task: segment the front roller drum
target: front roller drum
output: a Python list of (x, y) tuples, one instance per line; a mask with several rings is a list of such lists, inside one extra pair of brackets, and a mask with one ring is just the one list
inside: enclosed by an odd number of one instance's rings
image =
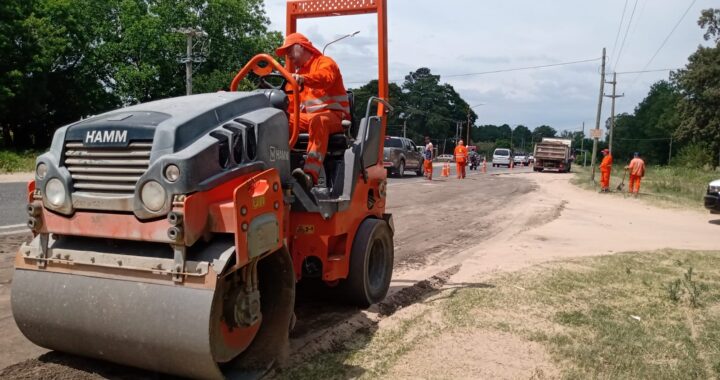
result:
[(194, 378), (223, 378), (232, 374), (264, 371), (280, 356), (286, 353), (289, 326), (294, 304), (294, 276), (289, 255), (285, 248), (266, 257), (258, 263), (262, 319), (255, 325), (243, 328), (225, 322), (228, 306), (223, 304), (228, 298), (220, 285), (216, 290), (94, 277), (30, 269), (17, 269), (14, 274), (11, 298), (13, 314), (19, 328), (28, 339), (39, 346), (68, 353), (100, 359), (159, 372)]

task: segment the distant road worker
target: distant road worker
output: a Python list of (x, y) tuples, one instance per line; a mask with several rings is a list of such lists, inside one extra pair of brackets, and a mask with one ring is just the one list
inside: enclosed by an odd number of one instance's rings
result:
[(600, 192), (609, 192), (611, 170), (612, 168), (612, 156), (608, 149), (603, 149), (602, 153), (604, 157), (600, 165), (601, 179), (601, 188)]
[(637, 197), (639, 192), (641, 180), (645, 173), (645, 163), (640, 156), (639, 152), (635, 152), (633, 158), (625, 169), (629, 171), (629, 193)]
[(424, 170), (425, 176), (428, 180), (432, 180), (433, 168), (432, 160), (433, 158), (433, 145), (431, 141), (429, 136), (425, 136), (425, 147), (423, 152), (424, 162)]
[(454, 155), (456, 163), (457, 173), (457, 179), (464, 179), (466, 176), (465, 168), (467, 164), (468, 154), (467, 148), (464, 145), (464, 140), (459, 140), (457, 145), (454, 151)]

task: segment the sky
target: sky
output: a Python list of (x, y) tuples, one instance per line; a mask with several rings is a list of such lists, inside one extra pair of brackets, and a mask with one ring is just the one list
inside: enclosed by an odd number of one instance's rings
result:
[[(544, 124), (559, 130), (580, 131), (585, 121), (586, 134), (595, 126), (599, 94), (602, 48), (607, 48), (607, 82), (612, 80), (611, 73), (680, 68), (685, 66), (688, 57), (701, 45), (708, 45), (697, 22), (701, 9), (719, 6), (717, 1), (707, 0), (460, 0), (431, 1), (427, 0), (388, 0), (389, 77), (400, 85), (405, 75), (421, 67), (429, 67), (432, 73), (441, 75), (441, 81), (452, 85), (478, 115), (477, 124), (495, 124), (524, 125), (532, 129)], [(358, 87), (377, 77), (377, 31), (375, 14), (299, 20), (297, 28), (319, 47), (341, 36), (359, 31), (357, 35), (329, 46), (326, 53), (338, 62), (347, 88)], [(633, 111), (656, 81), (668, 78), (668, 70), (637, 74), (618, 74), (616, 92), (626, 96), (616, 99), (616, 114)], [(285, 0), (266, 0), (265, 5), (272, 29), (285, 32)], [(586, 60), (593, 61), (537, 69), (451, 77), (446, 76), (556, 64)], [(610, 98), (603, 98), (601, 127), (610, 115)], [(605, 84), (605, 94), (611, 94), (611, 86)]]

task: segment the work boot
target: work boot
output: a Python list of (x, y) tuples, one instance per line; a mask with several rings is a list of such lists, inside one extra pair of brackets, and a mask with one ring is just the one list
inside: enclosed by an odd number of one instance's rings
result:
[(292, 175), (296, 180), (306, 191), (310, 192), (313, 186), (313, 181), (309, 174), (305, 173), (301, 168), (297, 168), (293, 170)]

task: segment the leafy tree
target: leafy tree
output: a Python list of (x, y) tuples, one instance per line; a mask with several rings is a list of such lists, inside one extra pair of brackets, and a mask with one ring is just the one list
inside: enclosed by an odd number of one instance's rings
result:
[(526, 126), (522, 125), (518, 125), (513, 131), (512, 136), (512, 143), (514, 150), (526, 152), (532, 149), (533, 141), (533, 137), (532, 133)]
[(685, 68), (671, 74), (671, 79), (678, 89), (681, 96), (678, 107), (680, 124), (674, 135), (683, 142), (707, 142), (713, 157), (720, 157), (720, 30), (718, 26), (720, 22), (720, 10), (714, 9), (708, 9), (703, 11), (698, 23), (703, 28), (708, 27), (704, 36), (706, 40), (714, 40), (715, 46), (707, 47), (701, 46), (689, 57), (689, 61)]
[(194, 68), (194, 92), (216, 91), (227, 87), (232, 77), (251, 56), (260, 52), (269, 52), (281, 42), (281, 34), (267, 31), (269, 22), (264, 13), (262, 0), (14, 0), (5, 0), (0, 5), (0, 53), (3, 58), (0, 64), (0, 123), (4, 146), (41, 148), (46, 147), (55, 128), (91, 114), (96, 114), (122, 105), (185, 94), (185, 69), (176, 59), (185, 52), (185, 37), (172, 30), (181, 27), (201, 27), (209, 36), (199, 41), (210, 48), (204, 49), (206, 62)]
[(532, 133), (532, 137), (533, 141), (541, 141), (543, 137), (555, 137), (557, 133), (557, 131), (551, 127), (546, 125), (542, 125), (535, 128)]
[(402, 88), (404, 94), (403, 107), (409, 112), (418, 112), (417, 116), (412, 116), (418, 127), (413, 130), (421, 135), (429, 135), (438, 138), (454, 137), (456, 121), (467, 121), (469, 115), (470, 125), (474, 124), (477, 116), (466, 101), (461, 98), (450, 84), (440, 84), (440, 75), (433, 75), (429, 68), (420, 68), (413, 72), (409, 73), (405, 78)]
[[(634, 114), (621, 114), (616, 116), (613, 137), (613, 153), (616, 158), (629, 159), (635, 151), (640, 152), (648, 163), (667, 164), (670, 139), (678, 127), (679, 123), (677, 108), (680, 96), (676, 89), (668, 81), (660, 81), (652, 85), (648, 95), (635, 109)], [(610, 118), (605, 125), (610, 126)], [(677, 144), (674, 148), (680, 148)]]

